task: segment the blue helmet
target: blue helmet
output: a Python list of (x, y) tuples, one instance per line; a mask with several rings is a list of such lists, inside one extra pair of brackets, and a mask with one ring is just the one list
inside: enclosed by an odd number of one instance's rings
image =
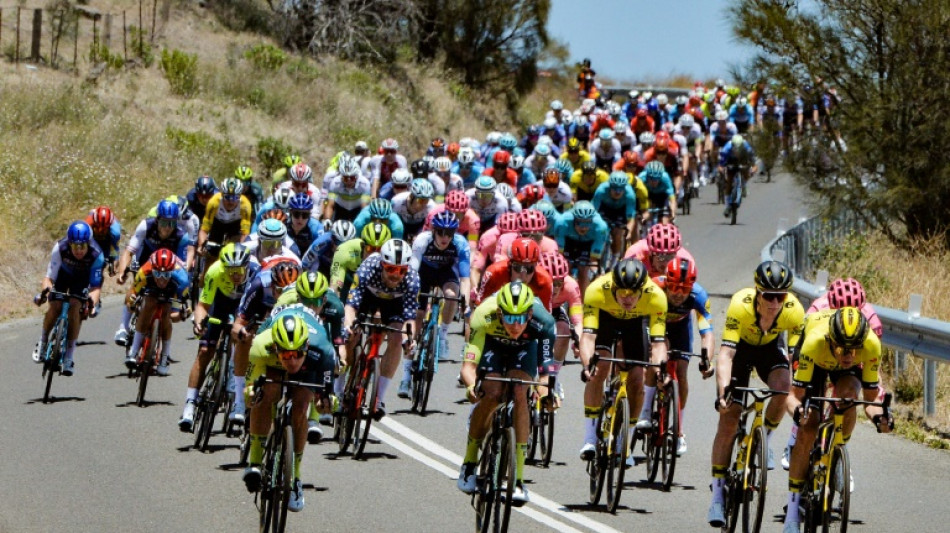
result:
[(511, 152), (515, 148), (517, 144), (517, 139), (510, 133), (505, 133), (502, 137), (499, 142), (499, 146), (500, 146), (507, 151)]
[(76, 221), (71, 223), (67, 231), (67, 241), (70, 243), (89, 243), (92, 239), (93, 234), (89, 225), (83, 221)]
[(368, 207), (368, 212), (371, 219), (388, 219), (392, 213), (392, 207), (390, 201), (385, 199), (377, 198), (370, 203)]
[(528, 127), (527, 131), (527, 135), (530, 137), (538, 137), (542, 133), (542, 129), (540, 125), (532, 125)]
[(459, 221), (455, 214), (450, 211), (446, 210), (438, 213), (434, 216), (431, 222), (434, 228), (443, 229), (448, 229), (457, 230), (459, 226)]
[(665, 167), (661, 162), (657, 161), (652, 161), (647, 164), (645, 170), (647, 177), (654, 179), (658, 179), (662, 177), (665, 172)]
[(583, 200), (577, 203), (572, 210), (575, 220), (579, 220), (584, 221), (593, 219), (597, 212), (593, 205), (589, 201)]
[(289, 209), (293, 211), (311, 211), (314, 206), (314, 201), (307, 193), (300, 193), (292, 197), (288, 203)]
[(178, 220), (181, 212), (177, 203), (167, 200), (162, 200), (157, 207), (157, 212), (156, 216), (157, 218)]
[(629, 179), (626, 173), (621, 171), (615, 171), (610, 174), (608, 182), (610, 188), (622, 189), (629, 183)]
[(218, 189), (214, 179), (209, 176), (202, 176), (197, 179), (195, 186), (195, 190), (197, 194), (207, 195), (216, 193)]
[(558, 159), (555, 165), (557, 169), (561, 175), (561, 180), (569, 179), (574, 171), (573, 165), (566, 159)]

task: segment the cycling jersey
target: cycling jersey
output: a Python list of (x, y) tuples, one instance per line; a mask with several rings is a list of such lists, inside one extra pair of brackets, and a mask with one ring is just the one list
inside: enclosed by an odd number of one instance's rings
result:
[[(391, 212), (387, 220), (379, 221), (390, 229), (393, 238), (402, 240), (404, 232), (403, 222), (395, 212)], [(374, 220), (371, 217), (368, 207), (362, 210), (353, 222), (356, 231), (356, 235), (361, 235), (362, 229), (368, 224)]]
[[(869, 302), (865, 302), (859, 309), (868, 321), (870, 328), (880, 339), (883, 333), (883, 327), (881, 321), (873, 307)], [(821, 296), (812, 302), (806, 313), (808, 315), (824, 310), (829, 309), (830, 305), (828, 301), (828, 292)]]
[[(473, 243), (478, 241), (480, 232), (480, 220), (477, 214), (471, 208), (467, 209), (459, 220), (459, 227), (456, 233), (466, 235), (469, 241)], [(427, 231), (431, 229), (431, 222), (434, 216), (448, 208), (443, 204), (439, 204), (428, 214), (422, 230)]]
[(588, 231), (582, 236), (577, 233), (575, 226), (574, 212), (568, 212), (563, 214), (558, 222), (558, 227), (555, 234), (559, 249), (563, 252), (569, 245), (578, 245), (590, 251), (590, 256), (594, 259), (600, 258), (603, 254), (609, 229), (599, 214), (595, 214)]
[(188, 247), (193, 246), (193, 242), (181, 227), (177, 226), (168, 237), (161, 239), (156, 218), (149, 218), (139, 223), (126, 248), (138, 261), (140, 265), (145, 263), (153, 252), (161, 248), (171, 249), (180, 259), (186, 259)]
[(721, 148), (728, 142), (729, 142), (734, 135), (738, 134), (738, 131), (734, 123), (728, 122), (724, 124), (720, 121), (716, 121), (709, 126), (709, 133), (713, 140), (715, 146)]
[(552, 297), (553, 308), (558, 308), (566, 304), (567, 306), (571, 324), (575, 326), (582, 324), (583, 314), (583, 302), (579, 286), (576, 280), (570, 276), (564, 278), (564, 285), (559, 291), (553, 292)]
[(214, 262), (209, 268), (204, 277), (204, 282), (199, 301), (210, 306), (215, 303), (219, 296), (229, 300), (239, 300), (244, 293), (249, 281), (255, 277), (260, 269), (260, 265), (252, 262), (248, 264), (245, 281), (239, 284), (233, 283), (227, 274), (223, 265), (220, 260)]
[(579, 150), (573, 158), (571, 152), (566, 152), (561, 155), (560, 158), (566, 160), (571, 163), (572, 166), (575, 171), (580, 170), (583, 164), (591, 160), (591, 154), (586, 150)]
[(590, 152), (599, 167), (606, 165), (611, 165), (619, 159), (622, 152), (620, 142), (615, 138), (611, 138), (608, 142), (597, 137), (590, 145)]
[[(119, 250), (119, 243), (121, 236), (121, 225), (117, 219), (110, 226), (108, 233), (101, 235), (94, 234), (94, 239), (102, 251), (105, 255), (105, 260), (114, 261), (118, 258)], [(85, 222), (92, 227), (92, 216), (91, 214), (86, 217)]]
[(655, 160), (662, 163), (668, 175), (673, 176), (678, 175), (680, 171), (680, 163), (679, 158), (680, 146), (674, 141), (670, 141), (667, 151), (663, 152), (657, 151), (655, 146), (646, 151), (644, 155), (644, 161), (648, 163)]
[(675, 192), (672, 181), (668, 173), (664, 172), (660, 179), (650, 178), (645, 170), (638, 177), (647, 189), (651, 207), (657, 207), (661, 208), (666, 206), (669, 200)]
[(593, 197), (596, 190), (600, 185), (607, 182), (609, 178), (609, 174), (601, 168), (596, 168), (594, 180), (590, 181), (585, 178), (582, 170), (578, 170), (573, 173), (570, 179), (570, 186), (574, 199), (578, 201), (582, 200), (586, 200), (590, 201)]
[(869, 332), (863, 344), (856, 352), (852, 366), (846, 368), (839, 365), (833, 353), (833, 346), (830, 340), (830, 322), (836, 310), (828, 309), (810, 315), (806, 321), (803, 343), (799, 352), (798, 366), (793, 379), (793, 384), (803, 388), (811, 382), (816, 369), (834, 372), (843, 370), (856, 369), (860, 366), (860, 379), (864, 389), (876, 389), (879, 381), (879, 369), (881, 361), (881, 344), (876, 334)]
[(356, 272), (363, 260), (363, 241), (360, 239), (353, 239), (339, 245), (334, 253), (330, 269), (330, 287), (334, 290), (338, 290), (343, 287), (346, 275)]
[(748, 104), (739, 107), (738, 103), (732, 105), (729, 109), (729, 121), (737, 125), (737, 129), (746, 128), (750, 125), (755, 125), (755, 114), (752, 106)]
[(194, 186), (186, 195), (188, 209), (198, 217), (199, 221), (202, 220), (206, 212), (206, 204), (202, 204), (198, 198), (198, 195)]
[(506, 167), (504, 175), (500, 176), (496, 175), (494, 167), (488, 166), (482, 171), (482, 175), (493, 177), (497, 183), (506, 183), (511, 187), (516, 190), (517, 186), (518, 177), (514, 170)]
[(485, 168), (481, 163), (475, 162), (463, 167), (460, 163), (456, 162), (452, 164), (451, 172), (458, 175), (462, 178), (464, 187), (467, 189), (473, 187), (478, 177), (481, 176)]
[(77, 259), (72, 253), (67, 239), (65, 238), (57, 242), (52, 248), (50, 261), (47, 268), (46, 277), (54, 282), (54, 290), (74, 294), (79, 294), (86, 288), (99, 289), (102, 284), (102, 270), (104, 266), (104, 253), (94, 241), (90, 243), (85, 255), (81, 259)]
[(279, 256), (287, 258), (292, 260), (298, 264), (301, 264), (296, 244), (289, 235), (285, 235), (280, 251), (272, 254), (266, 257), (260, 257), (260, 238), (259, 234), (253, 234), (246, 239), (243, 243), (251, 256), (252, 262), (256, 262), (263, 265), (270, 258)]
[[(343, 343), (343, 334), (342, 336), (344, 313), (344, 306), (335, 292), (329, 290), (323, 294), (324, 303), (319, 312), (319, 317), (326, 335), (334, 345), (339, 345)], [(279, 306), (287, 306), (300, 303), (300, 299), (295, 286), (287, 288), (276, 301), (275, 308)]]
[(408, 241), (419, 232), (424, 224), (427, 216), (436, 206), (435, 202), (431, 199), (428, 199), (424, 207), (415, 212), (410, 212), (410, 192), (404, 192), (395, 196), (392, 201), (392, 212), (398, 216), (402, 222), (403, 226), (403, 234)]
[(661, 342), (665, 341), (667, 306), (666, 294), (649, 278), (640, 292), (640, 297), (632, 310), (626, 310), (616, 301), (613, 285), (613, 278), (611, 273), (607, 273), (593, 280), (585, 291), (583, 303), (583, 324), (585, 333), (597, 333), (603, 313), (620, 320), (630, 320), (643, 318), (647, 320), (650, 338), (654, 342)]
[(248, 322), (261, 320), (269, 314), (276, 302), (277, 296), (272, 285), (271, 269), (266, 267), (261, 269), (253, 279), (247, 284), (238, 307), (237, 316)]
[(535, 173), (532, 169), (523, 167), (520, 169), (516, 169), (515, 171), (518, 175), (517, 190), (521, 191), (525, 186), (537, 183), (538, 181)]
[[(563, 181), (559, 181), (557, 189), (552, 196), (552, 192), (549, 188), (545, 187), (545, 194), (544, 198), (555, 206), (556, 210), (562, 213), (566, 210), (570, 208), (573, 203), (573, 195), (571, 186), (567, 183)], [(549, 223), (549, 228), (551, 227)]]
[[(242, 237), (250, 234), (253, 208), (247, 197), (242, 196), (236, 207), (231, 210), (224, 210), (222, 193), (218, 192), (208, 202), (200, 230), (210, 234), (216, 233), (211, 230), (217, 225), (223, 225), (238, 231)], [(223, 236), (211, 240), (215, 242), (224, 241)]]
[[(494, 263), (486, 269), (481, 279), (480, 286), (476, 294), (475, 304), (477, 305), (495, 293), (511, 280), (510, 260), (506, 259)], [(527, 284), (532, 290), (535, 296), (549, 312), (552, 308), (553, 277), (539, 263), (535, 268), (535, 273)]]
[(377, 155), (364, 161), (365, 169), (364, 173), (372, 176), (371, 183), (375, 186), (380, 187), (391, 181), (391, 176), (394, 171), (399, 168), (407, 169), (408, 165), (405, 156), (397, 153), (393, 155), (391, 160), (387, 160), (385, 155)]
[(334, 369), (336, 365), (336, 353), (317, 318), (311, 310), (298, 303), (285, 308), (263, 323), (259, 334), (253, 340), (249, 353), (250, 373), (247, 383), (252, 383), (261, 376), (265, 375), (268, 368), (283, 371), (276, 345), (273, 339), (271, 326), (277, 321), (289, 316), (300, 316), (308, 327), (308, 347), (304, 362), (298, 371), (287, 376), (297, 381), (327, 386), (332, 381)]
[[(550, 166), (556, 164), (557, 158), (551, 155), (541, 156), (537, 154), (532, 154), (525, 158), (523, 165), (523, 168), (530, 171), (535, 174), (542, 174), (545, 169)], [(521, 186), (519, 182), (519, 188)]]
[[(602, 183), (596, 188), (591, 202), (597, 211), (603, 215), (607, 213), (614, 213), (619, 214), (621, 223), (625, 223), (636, 216), (638, 203), (644, 211), (648, 205), (647, 195), (644, 193), (642, 199), (638, 199), (633, 189), (630, 185), (626, 185), (620, 198), (614, 198), (611, 194), (611, 188), (609, 183)], [(615, 217), (605, 217), (613, 219)]]
[(303, 270), (308, 272), (317, 271), (323, 273), (329, 280), (330, 274), (330, 266), (336, 249), (333, 237), (332, 232), (324, 232), (311, 243), (310, 247), (301, 258), (301, 262)]
[(755, 163), (755, 156), (754, 151), (751, 145), (748, 141), (744, 141), (744, 152), (742, 157), (737, 157), (734, 153), (734, 147), (731, 140), (721, 149), (719, 156), (719, 165), (725, 167), (741, 165), (750, 166)]
[(502, 373), (508, 370), (522, 370), (535, 377), (539, 365), (551, 372), (553, 358), (552, 349), (556, 336), (555, 322), (550, 313), (536, 301), (532, 307), (532, 315), (524, 331), (517, 339), (510, 337), (502, 322), (501, 312), (496, 301), (496, 297), (492, 296), (476, 307), (472, 313), (470, 322), (471, 338), (464, 350), (464, 361), (487, 367), (487, 373)]
[(453, 239), (445, 249), (441, 250), (435, 245), (433, 232), (429, 231), (424, 231), (417, 236), (412, 245), (412, 257), (409, 265), (424, 277), (426, 273), (443, 270), (453, 273), (456, 278), (468, 278), (470, 274), (470, 248), (467, 240), (457, 233), (453, 235)]
[[(415, 320), (418, 304), (417, 299), (420, 287), (420, 279), (417, 271), (411, 268), (396, 287), (392, 288), (385, 285), (382, 279), (382, 255), (374, 252), (361, 263), (354, 276), (353, 287), (349, 292), (346, 304), (360, 311), (362, 304), (375, 300), (375, 304), (381, 302), (400, 304), (402, 320), (407, 321)], [(384, 312), (383, 320), (388, 322), (391, 317), (387, 317)]]
[[(324, 182), (324, 189), (326, 192), (326, 200), (332, 204), (337, 208), (341, 208), (347, 211), (355, 211), (364, 207), (370, 202), (371, 196), (371, 185), (369, 180), (365, 177), (360, 175), (352, 186), (346, 186), (343, 179), (342, 175), (337, 175), (328, 182)], [(333, 217), (337, 219), (340, 217)]]
[(292, 241), (294, 245), (289, 248), (299, 257), (303, 252), (307, 251), (315, 240), (324, 233), (323, 224), (312, 218), (308, 218), (306, 223), (299, 231), (294, 229), (293, 221), (289, 221), (286, 227), (287, 231), (287, 235)]
[(432, 183), (435, 190), (435, 203), (442, 204), (447, 193), (454, 190), (465, 190), (465, 186), (461, 177), (456, 174), (450, 173), (444, 178), (439, 174), (434, 172), (429, 174), (428, 180)]
[(470, 207), (480, 219), (481, 232), (494, 226), (498, 216), (508, 211), (508, 201), (500, 192), (496, 191), (491, 199), (483, 203), (476, 191), (473, 187), (466, 192), (470, 202)]
[(154, 267), (151, 261), (147, 261), (136, 273), (131, 289), (132, 294), (140, 295), (144, 290), (147, 295), (166, 298), (177, 297), (178, 300), (183, 302), (186, 298), (188, 294), (190, 286), (190, 278), (183, 264), (180, 260), (176, 260), (176, 266), (171, 278), (164, 287), (160, 287), (155, 283), (153, 273)]
[[(697, 283), (694, 283), (690, 293), (683, 302), (679, 304), (674, 304), (668, 297), (667, 322), (669, 324), (683, 322), (691, 323), (691, 313), (695, 312), (698, 318), (697, 323), (700, 334), (711, 333), (712, 329), (711, 323), (713, 319), (710, 310), (709, 296), (705, 289)], [(661, 289), (665, 286), (665, 277), (660, 277), (653, 279)]]
[(775, 340), (783, 332), (787, 331), (789, 335), (788, 346), (796, 346), (803, 330), (804, 310), (801, 304), (793, 294), (787, 294), (784, 306), (774, 321), (765, 331), (759, 324), (760, 315), (755, 309), (756, 288), (747, 288), (739, 291), (732, 296), (727, 312), (722, 341), (723, 346), (735, 348), (739, 345), (740, 341), (753, 346), (763, 346)]

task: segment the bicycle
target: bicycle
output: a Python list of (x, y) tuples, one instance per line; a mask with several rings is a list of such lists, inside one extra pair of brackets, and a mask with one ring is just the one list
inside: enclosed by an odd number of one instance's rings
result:
[[(731, 181), (731, 187), (726, 199), (727, 208), (730, 219), (730, 225), (736, 225), (737, 212), (743, 197), (745, 197), (744, 186), (744, 171), (750, 167), (748, 165), (734, 164), (730, 164), (726, 173), (726, 180)], [(731, 180), (727, 176), (732, 175)]]
[[(161, 326), (166, 310), (166, 305), (177, 301), (176, 299), (167, 297), (156, 297), (156, 306), (148, 329), (149, 333), (143, 340), (141, 348), (136, 357), (136, 364), (129, 371), (129, 378), (135, 377), (139, 381), (136, 403), (140, 408), (145, 406), (145, 394), (149, 377), (155, 370), (159, 362), (163, 342), (161, 334)], [(139, 310), (144, 299), (144, 295), (138, 297), (134, 306), (136, 310), (133, 317), (136, 323)], [(128, 345), (131, 346), (131, 340)]]
[[(544, 386), (542, 382), (513, 378), (483, 376), (478, 382), (491, 381), (503, 384), (502, 400), (493, 413), (491, 426), (482, 444), (476, 476), (476, 490), (472, 496), (472, 505), (476, 512), (476, 532), (507, 532), (511, 509), (516, 476), (516, 438), (513, 420), (515, 405), (513, 385)], [(555, 376), (549, 376), (547, 383), (549, 390), (553, 389), (555, 382)]]
[(437, 289), (430, 293), (422, 293), (418, 296), (430, 298), (431, 302), (427, 311), (422, 329), (417, 333), (416, 346), (411, 369), (411, 395), (412, 411), (417, 412), (421, 415), (425, 414), (430, 395), (432, 379), (437, 371), (439, 359), (444, 357), (438, 333), (439, 328), (442, 324), (442, 300), (450, 300), (459, 302), (461, 312), (464, 317), (465, 297), (448, 297), (443, 295), (441, 290)]
[(859, 405), (870, 405), (884, 408), (883, 417), (888, 418), (892, 397), (889, 392), (880, 403), (851, 399), (824, 397), (816, 397), (806, 398), (802, 411), (807, 413), (809, 408), (815, 408), (814, 403), (819, 404), (824, 403), (828, 405), (831, 416), (820, 410), (820, 418), (816, 439), (809, 454), (809, 465), (801, 498), (801, 506), (804, 510), (804, 532), (811, 533), (820, 530), (824, 533), (834, 532), (847, 533), (850, 504), (850, 461), (842, 430), (845, 412)]
[(207, 241), (204, 246), (204, 253), (200, 254), (196, 254), (196, 258), (193, 264), (190, 274), (191, 285), (190, 286), (190, 304), (193, 311), (196, 307), (199, 299), (203, 281), (203, 277), (206, 271), (210, 259), (212, 263), (219, 253), (223, 245), (218, 243)]
[[(721, 530), (732, 533), (736, 530), (739, 519), (740, 509), (744, 531), (758, 532), (761, 526), (764, 510), (767, 487), (767, 471), (768, 452), (764, 417), (765, 401), (775, 395), (787, 395), (789, 392), (763, 388), (735, 387), (730, 385), (724, 393), (724, 398), (733, 391), (742, 393), (742, 410), (732, 450), (733, 459), (727, 473), (723, 505), (726, 521)], [(748, 416), (754, 412), (751, 428), (746, 429)], [(750, 406), (747, 402), (748, 395), (754, 399)]]
[(554, 390), (549, 388), (546, 395), (542, 398), (536, 389), (532, 388), (528, 393), (529, 420), (530, 424), (527, 457), (528, 461), (534, 462), (539, 448), (541, 455), (540, 463), (542, 467), (549, 468), (553, 447), (553, 442), (555, 422), (555, 411), (551, 408), (554, 404)]
[(68, 314), (70, 306), (70, 299), (77, 299), (84, 307), (91, 300), (86, 296), (88, 291), (83, 291), (83, 295), (73, 295), (48, 289), (46, 289), (37, 296), (36, 301), (41, 305), (50, 300), (62, 301), (62, 307), (53, 327), (50, 331), (45, 352), (42, 354), (43, 364), (41, 376), (46, 380), (42, 403), (49, 403), (51, 399), (50, 393), (53, 376), (56, 372), (62, 373), (62, 360), (66, 353), (69, 324)]
[(281, 397), (275, 406), (271, 429), (264, 444), (263, 459), (261, 467), (261, 487), (255, 495), (255, 502), (259, 510), (261, 533), (282, 533), (285, 529), (289, 500), (294, 481), (294, 442), (292, 420), (292, 412), (293, 406), (290, 394), (291, 387), (314, 387), (329, 390), (327, 383), (321, 384), (306, 383), (292, 380), (274, 380), (263, 376), (254, 383), (255, 397), (264, 384), (272, 383), (281, 385)]
[[(231, 347), (230, 338), (231, 324), (228, 322), (222, 326), (220, 336), (213, 356), (206, 369), (204, 379), (195, 403), (195, 412), (194, 416), (195, 424), (195, 437), (194, 448), (202, 451), (206, 451), (216, 415), (222, 407), (225, 415), (222, 432), (227, 432), (228, 419), (232, 406), (232, 394), (229, 389), (231, 371), (230, 358)], [(222, 321), (214, 317), (208, 317), (207, 322), (213, 325), (223, 325)]]

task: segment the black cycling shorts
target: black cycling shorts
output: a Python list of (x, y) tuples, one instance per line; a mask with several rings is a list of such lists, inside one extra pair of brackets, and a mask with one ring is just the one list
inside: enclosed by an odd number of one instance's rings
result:
[[(789, 362), (787, 358), (779, 348), (779, 339), (777, 338), (767, 344), (763, 345), (752, 345), (740, 340), (733, 359), (732, 370), (732, 383), (737, 387), (748, 387), (752, 369), (754, 368), (759, 377), (763, 382), (767, 382), (772, 371), (780, 369), (789, 369)], [(741, 401), (742, 393), (733, 392), (733, 398), (737, 401)]]
[(519, 370), (528, 374), (532, 379), (536, 379), (538, 374), (538, 367), (537, 340), (514, 345), (503, 342), (492, 336), (486, 336), (481, 357), (479, 361), (478, 368), (486, 374), (499, 374), (503, 375), (512, 370)]
[(645, 331), (645, 317), (624, 320), (618, 319), (606, 312), (600, 310), (599, 325), (596, 332), (595, 349), (599, 351), (604, 350), (610, 351), (619, 339), (622, 343), (622, 358), (644, 362), (648, 361), (650, 350), (649, 339)]
[(358, 314), (362, 314), (368, 316), (372, 316), (379, 310), (382, 324), (387, 325), (394, 323), (401, 323), (405, 320), (404, 315), (402, 298), (390, 299), (382, 299), (367, 291), (365, 291), (358, 310)]

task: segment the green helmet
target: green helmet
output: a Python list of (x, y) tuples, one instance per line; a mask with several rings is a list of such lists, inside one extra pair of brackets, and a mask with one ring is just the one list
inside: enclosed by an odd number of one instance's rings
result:
[(233, 175), (242, 181), (247, 181), (252, 179), (254, 175), (253, 170), (249, 166), (244, 165), (237, 167)]
[(307, 344), (309, 336), (309, 331), (305, 322), (301, 316), (297, 315), (287, 315), (275, 322), (271, 329), (273, 341), (278, 348), (286, 351), (299, 350)]
[(302, 162), (301, 158), (295, 154), (291, 154), (284, 157), (282, 161), (283, 163), (288, 169), (293, 166)]
[(315, 300), (323, 296), (326, 292), (328, 288), (328, 283), (326, 278), (321, 272), (306, 272), (298, 277), (296, 283), (296, 289), (298, 296), (302, 299)]
[(505, 285), (498, 291), (496, 300), (499, 308), (503, 313), (511, 315), (518, 315), (523, 314), (532, 308), (534, 300), (534, 295), (529, 286), (518, 281), (514, 281)]
[(379, 248), (392, 237), (390, 229), (383, 224), (377, 222), (365, 225), (361, 233), (361, 238), (364, 244), (377, 248)]
[(245, 245), (237, 243), (228, 243), (220, 250), (219, 259), (224, 267), (245, 267), (249, 264), (251, 256)]

